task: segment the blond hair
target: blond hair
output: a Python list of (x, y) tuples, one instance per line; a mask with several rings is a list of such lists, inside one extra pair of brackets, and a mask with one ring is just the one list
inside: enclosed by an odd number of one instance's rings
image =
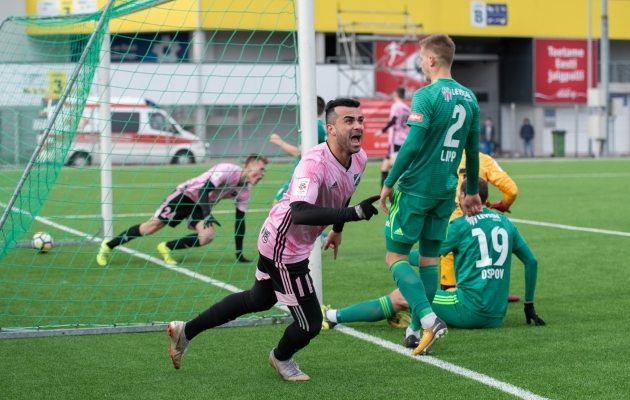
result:
[(420, 41), (420, 47), (435, 54), (440, 61), (441, 64), (450, 67), (454, 57), (456, 47), (452, 39), (447, 34), (435, 34), (437, 35), (432, 35), (425, 38)]

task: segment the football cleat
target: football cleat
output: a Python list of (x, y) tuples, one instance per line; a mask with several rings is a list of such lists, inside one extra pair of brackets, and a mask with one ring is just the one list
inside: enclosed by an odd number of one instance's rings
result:
[(305, 381), (310, 380), (310, 377), (301, 371), (298, 364), (291, 358), (285, 361), (280, 361), (276, 359), (274, 354), (274, 350), (272, 350), (269, 357), (269, 362), (270, 366), (278, 372), (284, 380), (289, 381)]
[(432, 327), (423, 330), (422, 336), (416, 349), (412, 353), (412, 355), (426, 355), (430, 353), (433, 345), (436, 340), (442, 337), (448, 333), (447, 325), (444, 321), (436, 317), (436, 320)]
[(96, 260), (99, 266), (105, 266), (108, 264), (108, 260), (109, 254), (111, 250), (108, 246), (106, 241), (102, 241), (100, 247), (99, 251), (96, 257)]
[(322, 323), (322, 330), (326, 330), (333, 329), (337, 324), (338, 323), (333, 322), (328, 319), (326, 315), (326, 311), (330, 309), (330, 306), (327, 306), (322, 304), (320, 307), (321, 309), (323, 318)]
[(170, 337), (169, 350), (169, 354), (175, 369), (180, 369), (182, 356), (184, 355), (187, 350), (189, 343), (184, 334), (185, 322), (181, 321), (171, 321), (167, 327), (167, 333)]
[(408, 313), (400, 312), (399, 312), (392, 316), (388, 318), (387, 317), (387, 321), (392, 328), (401, 329), (407, 328), (410, 324), (411, 322), (411, 318)]
[(166, 242), (160, 242), (157, 247), (157, 251), (160, 253), (164, 260), (166, 264), (173, 265), (178, 265), (178, 263), (175, 259), (171, 257), (172, 250), (166, 246)]

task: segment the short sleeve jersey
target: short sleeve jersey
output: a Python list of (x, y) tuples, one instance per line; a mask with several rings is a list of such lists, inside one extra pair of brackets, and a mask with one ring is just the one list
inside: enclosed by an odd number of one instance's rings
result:
[(409, 127), (407, 121), (410, 113), (410, 109), (408, 105), (400, 100), (391, 105), (389, 119), (396, 117), (396, 121), (393, 126), (389, 128), (389, 136), (390, 144), (398, 145), (402, 145), (408, 136)]
[(294, 172), (288, 189), (284, 196), (271, 210), (261, 229), (258, 241), (258, 249), (262, 255), (278, 262), (287, 263), (294, 263), (302, 261), (308, 258), (317, 238), (326, 226), (297, 225), (292, 223), (290, 204), (297, 201), (304, 201), (321, 207), (338, 208), (344, 207), (358, 186), (367, 163), (367, 154), (362, 150), (352, 156), (350, 165), (347, 169), (334, 157), (327, 143), (322, 143), (314, 147), (304, 155)]
[(440, 78), (429, 85), (417, 91), (412, 101), (411, 110), (407, 123), (426, 129), (420, 150), (408, 169), (400, 178), (398, 188), (401, 192), (426, 198), (437, 199), (451, 199), (455, 190), (457, 182), (457, 171), (464, 148), (469, 135), (475, 135), (477, 141), (480, 133), (479, 116), (479, 108), (476, 98), (472, 92), (452, 79)]
[(463, 216), (455, 219), (449, 224), (446, 240), (442, 243), (440, 254), (445, 255), (453, 251), (455, 263), (454, 267), (458, 290), (458, 298), (473, 311), (478, 314), (490, 317), (503, 317), (507, 309), (507, 303), (506, 299), (509, 293), (511, 263), (513, 251), (527, 244), (511, 221), (504, 216), (484, 208), (483, 212), (473, 217)]
[(237, 209), (243, 212), (246, 212), (250, 197), (250, 184), (248, 183), (244, 186), (239, 186), (239, 183), (243, 169), (237, 165), (226, 163), (222, 163), (217, 165), (200, 175), (184, 182), (177, 186), (177, 190), (196, 202), (200, 202), (199, 197), (209, 179), (216, 188), (208, 194), (208, 202), (211, 208), (215, 204), (220, 200), (229, 198), (235, 200)]

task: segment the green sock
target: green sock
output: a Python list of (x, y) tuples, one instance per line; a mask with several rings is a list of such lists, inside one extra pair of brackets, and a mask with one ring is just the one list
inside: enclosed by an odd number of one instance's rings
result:
[(337, 311), (337, 322), (341, 323), (350, 322), (374, 322), (382, 320), (394, 315), (394, 310), (393, 305), (389, 296), (385, 296), (380, 298), (367, 301), (344, 308)]
[(429, 302), (432, 303), (436, 293), (438, 285), (438, 277), (439, 273), (437, 265), (432, 265), (428, 266), (419, 267), (420, 277), (424, 285), (425, 289), (426, 296)]
[[(417, 316), (418, 326), (421, 318), (433, 312), (426, 295), (423, 283), (418, 274), (417, 275), (408, 262), (404, 260), (399, 260), (392, 264), (390, 269), (395, 281), (403, 296), (409, 304), (413, 316)], [(414, 320), (412, 317), (412, 325)]]
[(409, 255), (409, 264), (412, 266), (418, 267), (419, 265), (419, 259), (420, 253), (419, 255), (419, 250), (411, 250), (410, 254)]

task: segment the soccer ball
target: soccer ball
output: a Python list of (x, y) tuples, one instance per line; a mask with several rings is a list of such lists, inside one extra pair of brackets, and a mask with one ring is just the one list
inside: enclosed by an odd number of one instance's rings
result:
[(44, 252), (51, 250), (54, 244), (53, 239), (51, 235), (45, 232), (38, 232), (33, 236), (32, 241), (32, 247), (37, 250)]

